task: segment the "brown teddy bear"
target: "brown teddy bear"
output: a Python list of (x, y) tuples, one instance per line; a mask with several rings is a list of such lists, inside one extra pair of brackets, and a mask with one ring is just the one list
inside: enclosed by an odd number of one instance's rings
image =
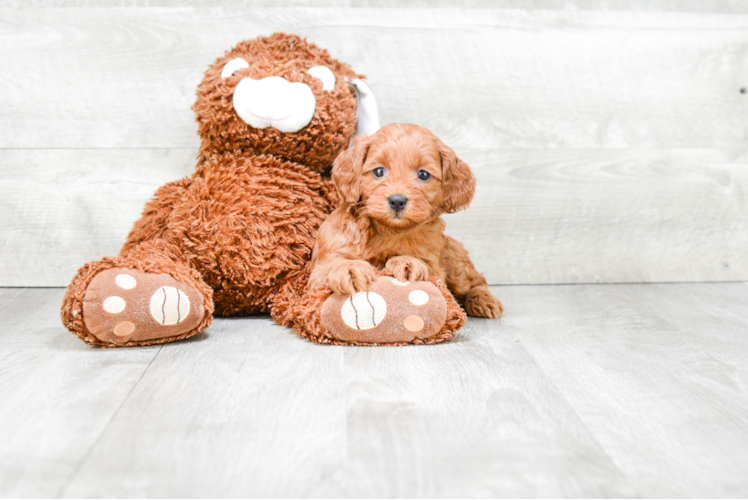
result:
[[(375, 285), (382, 303), (361, 305), (360, 297), (331, 296), (330, 289), (307, 292), (308, 266), (318, 229), (339, 199), (328, 173), (335, 157), (349, 145), (358, 125), (358, 133), (372, 133), (378, 126), (375, 103), (368, 87), (349, 66), (332, 58), (327, 51), (294, 35), (280, 33), (239, 43), (211, 66), (197, 90), (196, 112), (201, 142), (195, 174), (161, 187), (146, 205), (141, 219), (136, 222), (119, 255), (83, 265), (71, 282), (62, 305), (63, 324), (88, 344), (108, 347), (156, 344), (185, 338), (205, 330), (211, 323), (213, 314), (222, 316), (270, 313), (278, 323), (295, 328), (300, 336), (322, 343), (363, 344), (432, 343), (451, 338), (464, 321), (464, 314), (444, 285), (437, 280), (408, 284), (435, 298), (423, 313), (426, 327), (415, 333), (397, 326), (413, 312), (402, 296), (405, 290), (383, 275)], [(352, 323), (324, 319), (323, 312), (332, 318), (348, 318), (351, 309), (358, 311)]]

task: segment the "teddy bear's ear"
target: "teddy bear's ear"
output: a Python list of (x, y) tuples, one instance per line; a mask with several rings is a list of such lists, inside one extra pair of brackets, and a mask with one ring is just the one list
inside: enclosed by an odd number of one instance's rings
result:
[(453, 213), (467, 208), (471, 202), (475, 193), (476, 180), (469, 166), (457, 157), (456, 153), (437, 138), (442, 166), (442, 180), (443, 202), (442, 209), (448, 213)]
[(355, 145), (342, 153), (334, 160), (332, 172), (332, 178), (339, 195), (343, 200), (346, 205), (353, 205), (359, 201), (361, 194), (360, 185), (361, 175), (371, 142), (368, 137), (362, 137), (356, 141)]
[(369, 86), (361, 79), (355, 79), (346, 83), (355, 90), (357, 101), (357, 127), (355, 135), (373, 135), (380, 127), (377, 103), (374, 94)]

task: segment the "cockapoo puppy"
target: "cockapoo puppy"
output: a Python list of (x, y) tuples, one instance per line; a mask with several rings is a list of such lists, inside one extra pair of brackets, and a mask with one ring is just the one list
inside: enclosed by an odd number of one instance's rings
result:
[(440, 215), (466, 209), (475, 193), (475, 179), (468, 165), (459, 159), (454, 152), (427, 129), (413, 124), (390, 124), (371, 136), (360, 138), (355, 146), (339, 155), (333, 165), (332, 178), (343, 202), (326, 220), (320, 228), (311, 264), (310, 288), (317, 288), (328, 284), (334, 292), (348, 296), (366, 290), (376, 279), (375, 267), (389, 271), (400, 281), (415, 281), (434, 276), (442, 279), (470, 316), (498, 318), (503, 311), (502, 303), (490, 293), (485, 278), (477, 271), (466, 250), (460, 242), (444, 234), (445, 224)]

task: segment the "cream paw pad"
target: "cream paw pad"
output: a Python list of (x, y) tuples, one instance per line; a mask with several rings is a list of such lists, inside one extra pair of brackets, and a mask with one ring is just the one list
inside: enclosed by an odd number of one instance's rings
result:
[(171, 275), (163, 273), (158, 274), (146, 273), (136, 269), (122, 268), (114, 268), (103, 271), (96, 275), (89, 285), (83, 303), (83, 320), (87, 329), (100, 340), (118, 344), (155, 339), (179, 335), (197, 327), (204, 315), (203, 296), (195, 289), (174, 279)]
[(333, 337), (346, 342), (355, 342), (379, 344), (411, 342), (416, 339), (426, 339), (438, 333), (444, 324), (447, 314), (447, 305), (444, 297), (430, 281), (401, 282), (392, 277), (383, 276), (373, 283), (367, 291), (348, 296), (333, 294), (323, 305), (320, 318), (323, 327), (327, 329)]

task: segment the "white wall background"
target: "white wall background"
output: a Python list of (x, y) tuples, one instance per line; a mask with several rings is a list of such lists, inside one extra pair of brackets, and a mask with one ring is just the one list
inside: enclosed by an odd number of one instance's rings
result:
[(420, 2), (326, 1), (321, 8), (298, 0), (280, 8), (267, 0), (249, 6), (207, 1), (80, 1), (9, 1), (0, 6), (0, 286), (65, 286), (82, 263), (116, 253), (145, 202), (160, 184), (192, 173), (198, 140), (191, 107), (196, 86), (212, 61), (240, 40), (283, 30), (306, 36), (365, 74), (377, 94), (383, 123), (414, 122), (430, 128), (472, 166), (479, 180), (476, 200), (468, 211), (448, 217), (449, 233), (464, 242), (491, 284), (708, 281), (748, 280), (748, 139), (746, 135), (748, 88), (748, 3), (733, 1), (549, 1), (521, 2), (456, 1)]

